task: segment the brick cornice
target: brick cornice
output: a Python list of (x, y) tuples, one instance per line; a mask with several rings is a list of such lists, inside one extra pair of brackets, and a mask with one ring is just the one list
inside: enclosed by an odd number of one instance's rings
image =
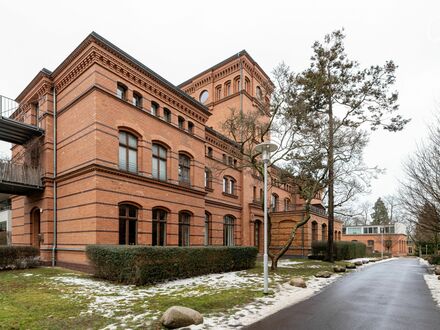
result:
[(119, 76), (124, 80), (128, 81), (132, 84), (137, 86), (139, 90), (143, 90), (151, 94), (161, 101), (171, 105), (191, 118), (204, 124), (208, 120), (209, 114), (195, 109), (184, 100), (178, 96), (164, 88), (158, 81), (134, 68), (107, 50), (96, 45), (91, 45), (84, 55), (77, 61), (60, 77), (56, 79), (55, 85), (58, 93), (61, 92), (81, 74), (95, 63)]

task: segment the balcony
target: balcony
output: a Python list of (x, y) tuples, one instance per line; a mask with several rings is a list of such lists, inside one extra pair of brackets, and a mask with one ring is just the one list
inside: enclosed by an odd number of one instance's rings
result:
[(39, 110), (37, 106), (32, 110), (30, 106), (27, 107), (21, 106), (13, 100), (0, 95), (0, 140), (15, 144), (23, 145), (32, 138), (36, 136), (42, 136), (45, 131), (38, 127)]
[(41, 169), (37, 167), (32, 167), (28, 166), (8, 160), (0, 160), (0, 193), (19, 195), (29, 195), (33, 193), (42, 191), (43, 187), (41, 179)]
[[(291, 204), (286, 204), (279, 202), (274, 205), (270, 205), (270, 212), (286, 212), (299, 211), (303, 211), (304, 209), (304, 205), (300, 204), (299, 205)], [(324, 217), (327, 217), (327, 213), (325, 209), (312, 205), (310, 205), (310, 212)]]

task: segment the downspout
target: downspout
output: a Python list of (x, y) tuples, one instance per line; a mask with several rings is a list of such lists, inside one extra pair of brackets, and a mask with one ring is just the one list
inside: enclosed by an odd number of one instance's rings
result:
[(57, 184), (56, 180), (57, 172), (57, 108), (56, 101), (57, 103), (56, 94), (56, 89), (54, 85), (53, 90), (53, 235), (52, 258), (52, 267), (56, 266), (56, 259), (57, 237)]

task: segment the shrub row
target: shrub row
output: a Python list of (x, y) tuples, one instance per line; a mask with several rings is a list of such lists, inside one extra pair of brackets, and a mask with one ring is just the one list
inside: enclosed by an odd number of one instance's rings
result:
[(39, 265), (39, 252), (37, 248), (30, 246), (0, 246), (0, 270), (5, 269), (21, 269), (35, 267)]
[[(345, 260), (364, 257), (366, 256), (366, 245), (362, 243), (358, 242), (340, 241), (335, 241), (333, 247), (334, 245), (334, 252), (333, 250), (335, 260)], [(326, 255), (327, 247), (327, 241), (313, 241), (312, 244), (312, 253), (313, 257), (318, 258)]]
[(258, 250), (254, 247), (162, 247), (140, 246), (122, 246), (88, 245), (86, 249), (86, 253), (94, 268), (97, 277), (123, 283), (140, 285), (181, 278), (185, 278), (205, 274), (241, 270), (254, 267)]

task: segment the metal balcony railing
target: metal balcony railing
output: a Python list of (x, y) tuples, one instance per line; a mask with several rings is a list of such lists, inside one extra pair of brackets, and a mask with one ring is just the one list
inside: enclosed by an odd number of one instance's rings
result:
[(40, 117), (38, 104), (33, 105), (29, 104), (21, 105), (10, 98), (0, 95), (0, 140), (16, 144), (24, 144), (35, 136), (40, 136), (44, 134), (44, 132), (39, 126), (39, 119)]

